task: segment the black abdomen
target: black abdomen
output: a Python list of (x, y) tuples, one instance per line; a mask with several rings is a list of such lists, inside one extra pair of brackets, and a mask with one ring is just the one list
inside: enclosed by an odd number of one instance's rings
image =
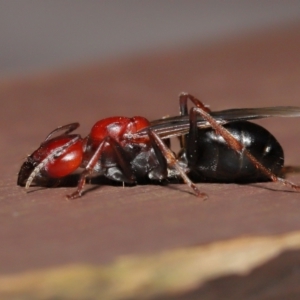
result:
[[(200, 180), (216, 182), (256, 182), (270, 180), (258, 170), (254, 166), (245, 155), (240, 154), (229, 148), (223, 138), (216, 134), (214, 130), (210, 128), (208, 129), (199, 129), (198, 133), (197, 148), (198, 157), (196, 162), (189, 164), (193, 176)], [(284, 162), (284, 154), (281, 146), (272, 134), (262, 127), (256, 124), (245, 121), (239, 121), (223, 125), (237, 140), (241, 142), (252, 155), (262, 164), (277, 175), (281, 170)]]

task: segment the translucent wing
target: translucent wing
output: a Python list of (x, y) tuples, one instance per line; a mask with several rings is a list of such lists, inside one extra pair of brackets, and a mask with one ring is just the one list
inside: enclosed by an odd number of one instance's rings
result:
[[(211, 112), (211, 115), (222, 124), (225, 124), (231, 122), (245, 120), (250, 120), (273, 117), (300, 117), (300, 107), (282, 106), (276, 107), (250, 108), (233, 109)], [(161, 138), (168, 138), (182, 135), (188, 133), (189, 127), (189, 116), (177, 116), (173, 117), (169, 117), (152, 121), (150, 126), (152, 130), (159, 134)], [(211, 126), (203, 119), (199, 115), (198, 120), (198, 128), (206, 128)], [(141, 130), (140, 133), (146, 133), (146, 130)]]

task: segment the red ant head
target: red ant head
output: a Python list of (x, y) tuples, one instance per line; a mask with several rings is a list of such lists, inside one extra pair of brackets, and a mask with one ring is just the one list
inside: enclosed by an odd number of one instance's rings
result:
[(83, 152), (83, 141), (81, 137), (75, 134), (71, 135), (62, 135), (58, 137), (46, 140), (41, 144), (39, 148), (32, 153), (23, 164), (19, 172), (17, 184), (22, 186), (24, 185), (29, 186), (31, 182), (35, 179), (39, 181), (39, 183), (46, 183), (51, 180), (63, 177), (70, 174), (78, 168), (82, 162)]

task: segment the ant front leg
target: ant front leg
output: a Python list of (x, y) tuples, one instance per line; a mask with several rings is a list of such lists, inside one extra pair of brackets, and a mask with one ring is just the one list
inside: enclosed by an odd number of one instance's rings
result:
[(205, 119), (215, 131), (219, 135), (225, 140), (229, 147), (241, 155), (245, 155), (252, 163), (255, 167), (259, 170), (271, 180), (274, 182), (278, 181), (285, 185), (289, 186), (294, 189), (300, 192), (300, 186), (295, 184), (292, 182), (284, 179), (277, 176), (263, 165), (246, 149), (244, 145), (237, 140), (227, 129), (220, 124), (206, 111), (198, 107), (193, 107), (190, 112), (190, 120), (189, 143), (189, 149), (190, 155), (189, 162), (192, 163), (197, 160), (197, 147), (196, 143), (197, 139), (197, 133), (198, 129), (197, 124), (197, 115), (199, 115)]
[(97, 163), (101, 161), (101, 156), (105, 153), (105, 149), (109, 148), (108, 154), (110, 159), (114, 160), (115, 162), (120, 168), (122, 172), (122, 176), (125, 178), (127, 182), (134, 183), (135, 181), (135, 177), (131, 169), (131, 165), (126, 159), (122, 150), (122, 148), (114, 139), (109, 136), (107, 136), (100, 144), (89, 161), (81, 175), (78, 183), (77, 190), (70, 195), (66, 195), (67, 199), (75, 199), (81, 196), (83, 191), (84, 186), (86, 181), (86, 178), (92, 174)]
[(184, 169), (180, 166), (175, 156), (171, 150), (166, 146), (162, 140), (155, 132), (150, 129), (148, 129), (148, 134), (150, 138), (151, 141), (156, 143), (159, 149), (166, 160), (168, 165), (172, 168), (176, 169), (176, 170), (180, 175), (185, 183), (191, 188), (193, 189), (197, 196), (206, 199), (208, 198), (207, 194), (200, 192), (199, 190), (194, 183), (190, 180), (186, 174)]

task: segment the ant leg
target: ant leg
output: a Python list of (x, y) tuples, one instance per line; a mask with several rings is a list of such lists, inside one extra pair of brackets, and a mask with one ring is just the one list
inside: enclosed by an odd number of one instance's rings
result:
[(193, 189), (197, 196), (206, 199), (208, 198), (207, 194), (200, 192), (198, 188), (196, 186), (188, 177), (183, 169), (179, 164), (176, 159), (176, 158), (171, 150), (167, 147), (159, 136), (153, 131), (149, 129), (148, 132), (150, 139), (154, 140), (158, 146), (158, 147), (165, 158), (167, 162), (167, 163), (171, 168), (175, 168), (178, 172), (184, 181), (189, 187)]
[[(147, 131), (151, 145), (154, 150), (156, 157), (158, 161), (158, 165), (148, 173), (150, 174), (148, 175), (150, 179), (156, 179), (161, 180), (166, 179), (168, 174), (167, 169), (167, 162), (165, 157), (158, 144), (151, 134), (151, 130), (149, 128)], [(168, 150), (170, 147), (170, 139), (167, 139), (163, 141), (164, 145)]]
[(190, 94), (184, 92), (179, 95), (180, 114), (181, 116), (186, 115), (188, 115), (188, 111), (187, 102), (188, 100), (192, 101), (192, 102), (196, 107), (200, 108), (209, 113), (211, 110), (201, 102), (201, 101)]
[[(206, 106), (201, 101), (190, 94), (184, 92), (179, 95), (180, 116), (187, 116), (188, 114), (188, 110), (187, 101), (189, 100), (197, 107), (209, 113), (210, 111), (210, 109)], [(184, 135), (179, 138), (181, 148), (182, 148), (186, 149), (187, 141), (187, 135)]]
[(131, 167), (123, 156), (122, 147), (113, 139), (108, 135), (100, 144), (89, 161), (84, 170), (81, 174), (76, 191), (70, 195), (65, 196), (68, 199), (75, 199), (81, 196), (85, 185), (86, 179), (89, 175), (91, 175), (97, 163), (101, 159), (101, 155), (105, 152), (105, 145), (109, 145), (110, 150), (113, 150), (112, 155), (114, 155), (115, 162), (118, 164), (128, 182), (135, 182), (135, 177), (131, 169)]
[[(300, 186), (295, 184), (294, 183), (284, 179), (277, 176), (263, 165), (245, 148), (243, 144), (238, 141), (231, 133), (214, 119), (209, 113), (202, 109), (197, 107), (193, 107), (190, 112), (190, 130), (189, 134), (192, 141), (196, 141), (195, 136), (197, 133), (197, 115), (199, 115), (205, 119), (211, 126), (215, 130), (218, 135), (222, 136), (231, 149), (232, 149), (238, 153), (244, 155), (252, 162), (255, 167), (268, 177), (274, 182), (278, 181), (285, 185), (289, 186), (294, 189), (300, 191)], [(195, 143), (190, 143), (192, 153), (194, 153), (193, 157), (196, 156), (196, 151)]]
[(49, 140), (53, 135), (61, 131), (65, 131), (59, 135), (68, 134), (76, 129), (80, 126), (80, 124), (76, 122), (77, 123), (73, 123), (61, 126), (57, 128), (48, 134), (48, 135), (45, 139), (45, 141)]

